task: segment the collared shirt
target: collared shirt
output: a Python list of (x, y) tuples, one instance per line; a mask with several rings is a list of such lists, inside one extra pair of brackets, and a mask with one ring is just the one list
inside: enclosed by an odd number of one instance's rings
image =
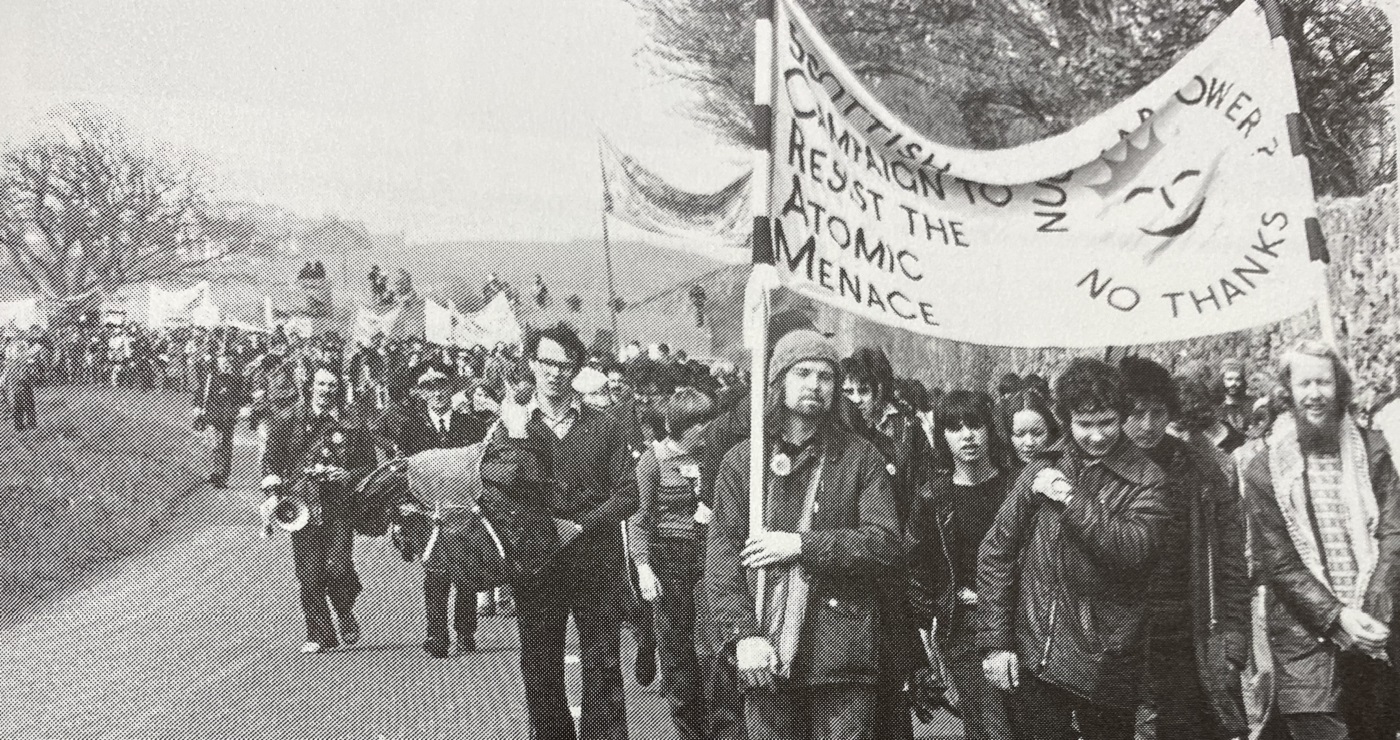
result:
[(451, 429), (451, 417), (452, 411), (450, 407), (440, 414), (429, 408), (428, 413), (432, 425), (435, 431), (440, 434), (445, 434)]
[(568, 433), (582, 412), (582, 397), (575, 393), (569, 403), (560, 416), (552, 416), (545, 412), (536, 395), (525, 406), (530, 419), (538, 418), (547, 427), (551, 430), (558, 439), (563, 439)]

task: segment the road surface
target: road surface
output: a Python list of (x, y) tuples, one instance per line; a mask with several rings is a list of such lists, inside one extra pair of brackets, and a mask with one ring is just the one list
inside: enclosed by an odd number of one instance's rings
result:
[[(366, 588), (357, 608), (365, 633), (359, 645), (324, 655), (304, 656), (297, 652), (304, 636), (287, 536), (280, 532), (267, 542), (257, 537), (252, 504), (260, 497), (249, 487), (204, 494), (182, 515), (190, 524), (151, 552), (104, 572), (101, 578), (0, 632), (0, 738), (288, 738), (420, 739), (443, 738), (527, 738), (515, 623), (508, 618), (482, 618), (477, 653), (435, 661), (420, 649), (424, 637), (420, 565), (403, 561), (385, 538), (357, 540), (356, 561)], [(631, 681), (632, 643), (625, 633), (623, 661), (632, 738), (674, 738), (661, 696)], [(240, 438), (234, 485), (252, 485), (254, 445)], [(920, 737), (960, 737), (958, 722), (946, 717), (937, 727), (920, 727)], [(576, 706), (580, 692), (576, 658), (568, 666), (570, 696)]]

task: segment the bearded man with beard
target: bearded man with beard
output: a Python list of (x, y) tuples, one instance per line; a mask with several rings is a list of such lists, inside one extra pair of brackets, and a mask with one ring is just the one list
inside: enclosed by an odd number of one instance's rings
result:
[(1277, 704), (1290, 736), (1299, 740), (1394, 738), (1396, 733), (1395, 670), (1386, 662), (1398, 573), (1395, 562), (1400, 543), (1400, 484), (1388, 449), (1381, 436), (1359, 429), (1347, 413), (1353, 383), (1336, 351), (1326, 344), (1306, 339), (1282, 357), (1280, 379), (1288, 411), (1277, 419), (1260, 452), (1244, 466), (1244, 486), (1258, 566), (1268, 589), (1269, 642), (1276, 665)]
[[(888, 671), (890, 656), (882, 654), (882, 628), (892, 611), (881, 579), (905, 578), (896, 507), (882, 455), (871, 443), (845, 427), (834, 411), (839, 388), (839, 354), (828, 340), (812, 330), (796, 330), (778, 340), (769, 363), (771, 381), (762, 452), (767, 467), (764, 530), (749, 536), (749, 444), (739, 442), (724, 456), (714, 488), (714, 518), (709, 528), (704, 575), (711, 624), (727, 638), (744, 691), (744, 712), (749, 740), (795, 740), (825, 738), (874, 739), (879, 715), (879, 683)], [(767, 569), (762, 620), (756, 616), (756, 574)]]

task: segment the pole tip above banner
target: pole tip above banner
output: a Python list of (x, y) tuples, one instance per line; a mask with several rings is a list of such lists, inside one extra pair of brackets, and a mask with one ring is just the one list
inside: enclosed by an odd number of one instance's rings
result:
[(1325, 265), (1330, 264), (1330, 253), (1326, 245), (1326, 240), (1318, 219), (1314, 217), (1305, 218), (1304, 225), (1309, 251), (1309, 257), (1311, 261), (1320, 262)]
[(1284, 21), (1283, 10), (1278, 1), (1279, 0), (1257, 0), (1264, 12), (1266, 21), (1271, 38), (1278, 38), (1284, 34)]

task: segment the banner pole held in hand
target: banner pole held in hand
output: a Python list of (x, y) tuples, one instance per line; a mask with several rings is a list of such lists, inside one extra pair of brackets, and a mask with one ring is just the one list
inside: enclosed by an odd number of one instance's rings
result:
[[(774, 264), (771, 218), (772, 126), (773, 114), (772, 101), (775, 72), (775, 45), (774, 10), (780, 0), (760, 0), (756, 5), (755, 30), (755, 80), (752, 113), (754, 134), (752, 150), (754, 177), (751, 193), (753, 199), (752, 268), (746, 285), (744, 338), (751, 355), (750, 411), (751, 417), (749, 476), (748, 537), (753, 538), (764, 531), (765, 491), (765, 438), (764, 417), (770, 295), (780, 282)], [(758, 625), (764, 625), (766, 585), (766, 569), (760, 569), (756, 578), (755, 609)]]

